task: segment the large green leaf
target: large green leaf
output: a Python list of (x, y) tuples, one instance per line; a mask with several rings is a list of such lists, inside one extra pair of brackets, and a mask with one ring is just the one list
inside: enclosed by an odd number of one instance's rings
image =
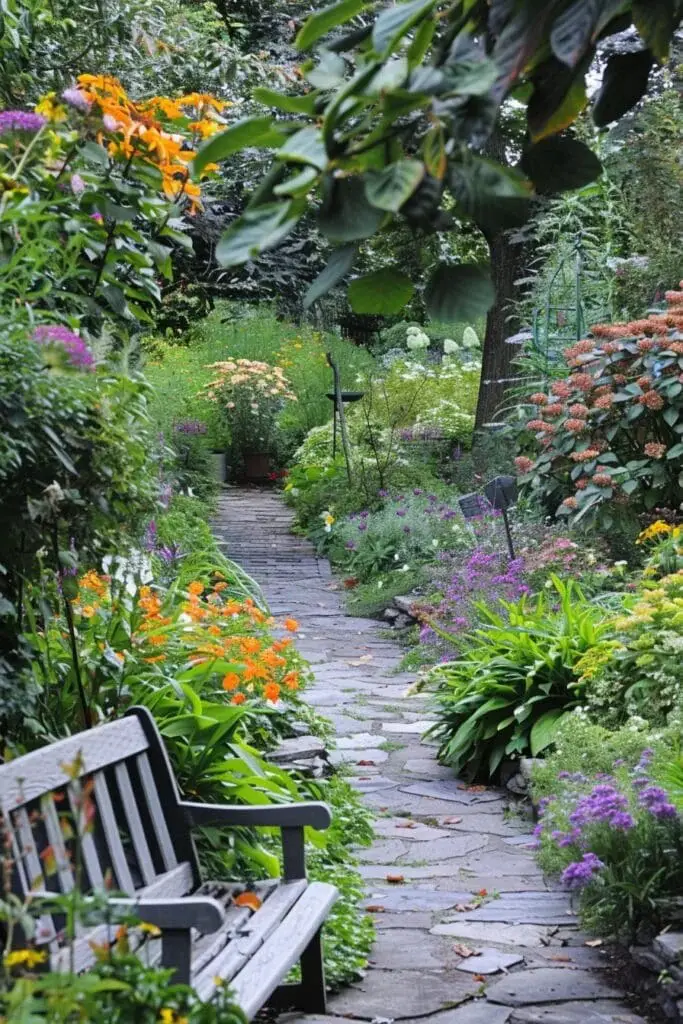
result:
[(670, 0), (633, 0), (632, 9), (633, 20), (640, 34), (647, 46), (659, 61), (664, 62), (669, 56), (670, 45), (676, 26), (675, 4)]
[(276, 156), (283, 161), (308, 164), (321, 170), (326, 168), (328, 161), (328, 155), (323, 140), (322, 133), (318, 128), (306, 127), (289, 137), (283, 146), (277, 151)]
[(319, 228), (331, 241), (344, 243), (371, 237), (379, 227), (385, 216), (384, 212), (371, 205), (365, 196), (365, 182), (363, 176), (358, 175), (347, 178), (327, 178), (324, 187), (324, 198), (319, 217)]
[(587, 97), (585, 77), (590, 61), (589, 56), (575, 68), (569, 68), (555, 57), (551, 57), (537, 68), (532, 76), (533, 92), (527, 106), (527, 120), (533, 141), (538, 141), (546, 136), (556, 134), (571, 125), (587, 104)]
[(365, 185), (365, 196), (373, 206), (385, 211), (398, 212), (403, 205), (415, 191), (424, 177), (425, 170), (424, 166), (419, 160), (404, 159), (390, 165), (378, 172), (368, 172)]
[(329, 31), (346, 22), (363, 11), (366, 6), (365, 0), (342, 0), (340, 2), (327, 7), (315, 13), (308, 18), (299, 32), (295, 40), (295, 47), (300, 50), (306, 50)]
[(535, 757), (541, 752), (551, 745), (554, 740), (560, 720), (565, 716), (566, 712), (560, 709), (554, 709), (544, 713), (534, 724), (530, 732), (530, 747), (532, 756)]
[(216, 247), (216, 261), (223, 266), (234, 266), (242, 264), (253, 258), (266, 249), (278, 243), (291, 231), (298, 221), (299, 215), (291, 215), (292, 203), (271, 203), (245, 212), (222, 236)]
[(495, 290), (487, 269), (476, 265), (458, 265), (452, 266), (441, 264), (432, 276), (425, 289), (425, 302), (430, 318), (440, 322), (460, 322), (474, 320), (486, 313), (495, 302)]
[(521, 168), (534, 183), (538, 193), (551, 194), (583, 187), (600, 176), (602, 172), (602, 165), (596, 155), (583, 143), (573, 138), (557, 136), (545, 139), (528, 148), (522, 157)]
[(651, 69), (654, 62), (653, 54), (648, 50), (641, 50), (632, 53), (616, 54), (608, 60), (604, 73), (601, 87), (595, 99), (592, 112), (594, 123), (599, 127), (603, 127), (617, 120), (636, 105), (646, 93)]
[(278, 196), (293, 196), (306, 194), (311, 188), (318, 178), (318, 172), (316, 168), (312, 166), (306, 166), (298, 173), (287, 179), (274, 187), (273, 193)]
[(315, 88), (324, 89), (333, 89), (337, 87), (343, 82), (346, 69), (344, 58), (328, 50), (322, 50), (319, 55), (318, 64), (306, 73), (306, 78)]
[(503, 230), (522, 225), (529, 216), (531, 203), (528, 191), (518, 177), (512, 172), (491, 161), (475, 157), (462, 164), (452, 165), (449, 169), (449, 187), (464, 214), (472, 219), (489, 238)]
[(198, 176), (207, 164), (218, 162), (249, 146), (257, 146), (281, 142), (283, 137), (274, 126), (274, 122), (271, 115), (240, 120), (224, 132), (213, 136), (200, 146), (192, 165), (194, 177)]
[(606, 23), (624, 6), (623, 0), (575, 0), (554, 23), (550, 38), (552, 50), (556, 57), (566, 65), (573, 67), (580, 61)]
[(383, 55), (393, 50), (396, 45), (413, 27), (419, 23), (423, 16), (435, 6), (437, 0), (411, 0), (411, 2), (397, 4), (383, 11), (376, 20), (372, 33), (372, 41), (374, 49), (377, 53)]
[(283, 94), (266, 87), (256, 87), (252, 94), (254, 99), (265, 106), (274, 107), (289, 113), (314, 115), (316, 106), (317, 94), (313, 92), (303, 95), (293, 95)]
[(356, 279), (349, 286), (348, 295), (351, 306), (356, 313), (365, 314), (396, 315), (409, 302), (414, 293), (414, 285), (406, 274), (391, 268), (383, 268), (377, 271)]
[(357, 253), (357, 247), (351, 243), (333, 251), (327, 265), (311, 284), (304, 298), (304, 307), (308, 308), (318, 299), (324, 295), (341, 282), (350, 271)]

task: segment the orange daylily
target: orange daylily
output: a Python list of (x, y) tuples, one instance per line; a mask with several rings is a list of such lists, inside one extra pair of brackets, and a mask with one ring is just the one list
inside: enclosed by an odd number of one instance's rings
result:
[(226, 691), (234, 691), (239, 685), (241, 681), (240, 677), (237, 673), (229, 672), (223, 677), (222, 686)]
[(275, 703), (278, 701), (280, 694), (280, 686), (276, 683), (272, 682), (265, 685), (263, 690), (263, 694), (266, 700)]

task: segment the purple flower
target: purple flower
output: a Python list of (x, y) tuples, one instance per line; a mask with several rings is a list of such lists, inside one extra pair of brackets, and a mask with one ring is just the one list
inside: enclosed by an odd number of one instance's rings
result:
[(172, 544), (160, 548), (156, 553), (161, 560), (170, 565), (184, 558), (186, 553), (181, 550), (180, 546), (176, 544)]
[(62, 92), (62, 97), (69, 105), (86, 114), (90, 111), (92, 104), (86, 95), (77, 87), (69, 87)]
[(655, 817), (661, 819), (671, 818), (676, 817), (677, 813), (675, 806), (669, 802), (668, 795), (664, 789), (655, 786), (651, 786), (643, 790), (639, 795), (639, 804)]
[(399, 509), (396, 511), (396, 515), (401, 518), (406, 516), (406, 514), (407, 514), (405, 509)]
[(407, 535), (411, 533), (411, 528), (408, 526), (404, 526), (403, 529), (404, 534), (408, 534)]
[(65, 327), (58, 325), (46, 325), (37, 327), (34, 332), (33, 339), (37, 344), (44, 346), (47, 350), (62, 356), (72, 368), (80, 370), (93, 370), (95, 366), (95, 359), (81, 337)]
[(86, 189), (86, 185), (84, 179), (77, 173), (71, 174), (70, 182), (71, 190), (75, 196), (80, 196)]
[(388, 492), (387, 490), (382, 488), (383, 489), (378, 490), (378, 496), (381, 498), (387, 498), (388, 496)]
[(354, 541), (352, 540), (348, 540), (345, 545), (345, 548), (352, 551), (356, 550), (356, 545)]
[(560, 771), (557, 775), (558, 780), (569, 779), (571, 774), (567, 771)]
[(144, 545), (147, 551), (154, 551), (156, 547), (157, 533), (157, 526), (155, 520), (151, 520), (148, 525), (145, 534)]
[(20, 131), (34, 133), (38, 132), (46, 123), (46, 119), (40, 115), (30, 111), (12, 110), (0, 111), (0, 135), (14, 131)]
[(194, 419), (196, 420), (188, 420), (179, 422), (174, 425), (174, 429), (176, 433), (191, 434), (206, 434), (207, 430), (207, 425), (202, 421)]
[(418, 488), (414, 488), (412, 493), (416, 496), (420, 496), (424, 493), (422, 489)]
[(564, 884), (569, 888), (580, 888), (590, 883), (593, 879), (594, 874), (605, 866), (594, 853), (590, 852), (582, 856), (582, 861), (570, 863), (563, 872), (561, 877)]
[(627, 831), (631, 829), (635, 826), (634, 820), (630, 814), (625, 812), (618, 812), (612, 816), (610, 823), (613, 828), (622, 831)]
[(366, 522), (361, 522), (358, 526), (358, 530), (361, 532), (365, 532), (366, 531), (368, 527)]

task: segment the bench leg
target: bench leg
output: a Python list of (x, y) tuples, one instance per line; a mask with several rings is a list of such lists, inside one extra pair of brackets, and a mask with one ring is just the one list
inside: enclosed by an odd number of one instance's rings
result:
[(301, 1010), (310, 1013), (317, 1013), (324, 1014), (326, 1010), (326, 990), (322, 943), (322, 929), (319, 929), (315, 934), (301, 956)]

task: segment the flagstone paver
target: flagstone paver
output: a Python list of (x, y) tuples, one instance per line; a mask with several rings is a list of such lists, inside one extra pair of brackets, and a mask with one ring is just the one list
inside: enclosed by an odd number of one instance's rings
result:
[[(371, 849), (358, 851), (367, 885), (365, 906), (374, 918), (379, 937), (365, 977), (329, 999), (328, 1016), (283, 1015), (280, 1024), (338, 1024), (343, 1016), (367, 1021), (448, 1024), (644, 1024), (611, 984), (605, 954), (585, 946), (567, 897), (546, 881), (533, 858), (527, 821), (506, 812), (509, 801), (505, 792), (468, 786), (437, 765), (435, 741), (425, 741), (421, 733), (432, 724), (428, 696), (411, 692), (412, 676), (395, 672), (403, 652), (386, 634), (386, 625), (343, 615), (343, 590), (335, 581), (328, 565), (305, 539), (291, 534), (292, 514), (275, 492), (229, 488), (221, 500), (216, 532), (227, 553), (258, 581), (275, 616), (293, 615), (300, 623), (297, 646), (312, 664), (315, 680), (306, 699), (332, 722), (340, 742), (331, 754), (377, 817), (376, 839)], [(457, 946), (464, 946), (480, 956), (460, 956)], [(403, 883), (388, 882), (387, 876), (403, 876)]]

